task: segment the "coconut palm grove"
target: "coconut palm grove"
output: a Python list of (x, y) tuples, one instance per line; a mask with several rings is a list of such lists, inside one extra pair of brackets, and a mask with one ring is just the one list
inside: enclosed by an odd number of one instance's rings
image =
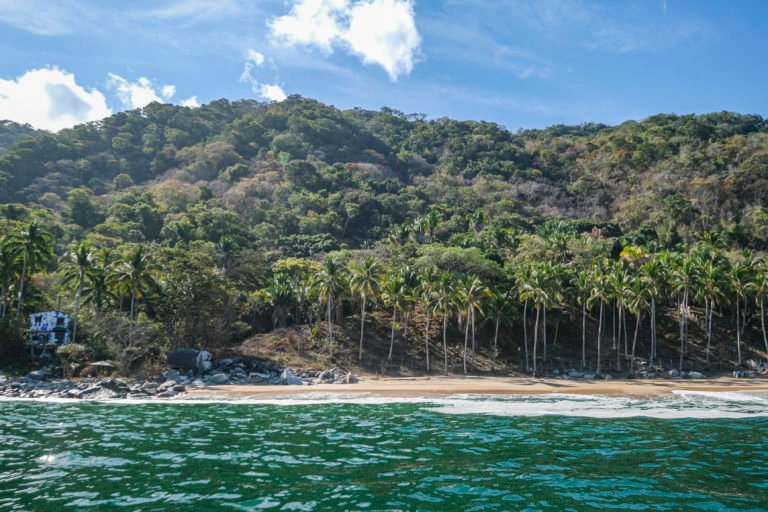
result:
[(177, 347), (236, 352), (244, 347), (287, 361), (321, 361), (381, 374), (557, 373), (573, 369), (601, 376), (689, 370), (729, 373), (768, 359), (764, 304), (768, 295), (768, 121), (759, 116), (724, 112), (701, 115), (662, 114), (613, 126), (589, 124), (512, 132), (494, 123), (437, 119), (391, 110), (341, 110), (298, 95), (277, 103), (221, 100), (196, 108), (155, 103), (53, 134), (10, 122), (0, 124), (0, 354), (4, 365), (26, 365), (25, 332), (31, 312), (58, 309), (72, 314), (72, 343), (60, 349), (57, 358), (77, 368), (98, 360), (115, 360), (122, 374), (140, 374), (162, 365), (168, 352)]

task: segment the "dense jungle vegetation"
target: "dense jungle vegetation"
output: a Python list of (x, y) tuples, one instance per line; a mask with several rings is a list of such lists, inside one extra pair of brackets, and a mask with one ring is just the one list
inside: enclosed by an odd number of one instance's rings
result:
[[(345, 363), (396, 371), (406, 353), (424, 370), (462, 372), (500, 368), (538, 373), (565, 365), (604, 371), (634, 372), (641, 362), (723, 370), (768, 357), (763, 307), (768, 290), (768, 122), (759, 116), (726, 112), (701, 115), (662, 114), (616, 126), (589, 124), (512, 132), (494, 123), (437, 119), (391, 110), (342, 110), (294, 95), (279, 103), (219, 100), (195, 109), (158, 103), (53, 134), (6, 122), (0, 124), (0, 306), (3, 359), (13, 361), (23, 357), (22, 339), (26, 313), (60, 307), (77, 317), (76, 342), (61, 353), (71, 361), (112, 358), (127, 372), (161, 359), (169, 347), (231, 347), (259, 333), (308, 325), (305, 343)], [(369, 333), (386, 338), (385, 348), (370, 349)]]

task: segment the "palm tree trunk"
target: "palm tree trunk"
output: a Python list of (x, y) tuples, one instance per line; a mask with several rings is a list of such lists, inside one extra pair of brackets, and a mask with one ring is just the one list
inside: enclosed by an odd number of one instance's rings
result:
[(396, 317), (397, 309), (396, 304), (393, 308), (393, 313), (391, 329), (391, 340), (389, 352), (387, 360), (387, 364), (391, 361), (393, 352), (394, 340), (395, 335)]
[(2, 294), (0, 297), (0, 320), (5, 318), (7, 303), (8, 286), (4, 286), (2, 290)]
[(612, 349), (616, 349), (616, 340), (617, 336), (616, 329), (616, 315), (617, 305), (614, 303), (611, 309), (612, 309)]
[(77, 337), (77, 331), (79, 320), (79, 316), (81, 297), (84, 277), (81, 273), (75, 300), (75, 312), (73, 324), (73, 328), (72, 343), (76, 343)]
[(534, 326), (534, 332), (533, 355), (533, 373), (535, 377), (537, 374), (537, 354), (538, 336), (538, 332), (540, 309), (540, 305), (536, 304), (536, 314)]
[(465, 325), (465, 338), (464, 342), (463, 361), (463, 369), (465, 376), (467, 373), (467, 356), (468, 346), (469, 324), (469, 312), (468, 312)]
[(526, 300), (524, 306), (523, 319), (524, 341), (525, 365), (525, 372), (529, 372), (529, 362), (528, 339), (527, 320), (527, 316), (528, 300)]
[(764, 306), (764, 300), (761, 296), (760, 302), (761, 320), (761, 327), (766, 351), (768, 354), (768, 337), (766, 333), (765, 321)]
[(602, 300), (600, 303), (599, 321), (598, 325), (597, 348), (597, 360), (596, 375), (600, 375), (601, 371), (601, 340), (603, 323), (604, 313), (604, 303)]
[(494, 351), (492, 361), (492, 371), (495, 371), (495, 367), (496, 359), (498, 355), (498, 337), (500, 322), (500, 317), (497, 315), (495, 323), (494, 346)]
[(333, 341), (332, 318), (332, 300), (329, 296), (327, 303), (327, 313), (328, 333), (328, 337), (329, 345)]
[(714, 304), (713, 305), (707, 297), (705, 300), (705, 313), (707, 333), (706, 360), (708, 364), (710, 359), (711, 346), (712, 324), (712, 312)]
[(652, 366), (656, 356), (657, 333), (656, 328), (656, 308), (655, 297), (651, 296), (651, 350), (650, 365)]
[(447, 327), (447, 312), (444, 312), (443, 317), (443, 337), (444, 359), (444, 372), (446, 376), (448, 373), (448, 366), (447, 343), (446, 335)]
[(430, 370), (429, 343), (429, 337), (430, 317), (430, 313), (427, 309), (426, 318), (425, 341), (426, 366), (426, 371), (429, 372)]
[(584, 300), (582, 306), (582, 363), (581, 368), (583, 372), (586, 366), (586, 300)]
[(623, 308), (620, 304), (617, 305), (618, 317), (618, 328), (617, 339), (618, 341), (614, 344), (614, 348), (616, 352), (616, 365), (617, 371), (621, 371), (620, 355), (620, 351), (622, 328), (622, 324)]
[(360, 331), (359, 354), (359, 362), (363, 361), (362, 360), (363, 349), (364, 331), (365, 313), (366, 303), (366, 299), (364, 295), (361, 298), (361, 320)]
[(471, 311), (471, 321), (472, 343), (472, 353), (471, 370), (474, 371), (476, 363), (476, 342), (475, 319), (475, 312), (473, 308)]
[(638, 312), (636, 319), (636, 324), (634, 332), (632, 347), (631, 357), (630, 364), (630, 374), (634, 374), (636, 344), (638, 336), (639, 329), (641, 321), (641, 316)]
[(19, 290), (17, 300), (16, 320), (18, 320), (21, 313), (23, 298), (24, 284), (26, 275), (27, 265), (27, 257), (26, 252), (24, 253), (22, 271), (19, 283)]
[(736, 324), (737, 344), (737, 353), (738, 367), (741, 367), (742, 360), (741, 353), (741, 333), (739, 327), (739, 320), (740, 300), (739, 293), (736, 296), (736, 314), (737, 312), (736, 320), (737, 326)]
[(544, 304), (543, 307), (542, 332), (543, 330), (543, 360), (546, 364), (547, 356), (547, 333), (546, 328), (547, 324), (546, 319), (546, 304)]

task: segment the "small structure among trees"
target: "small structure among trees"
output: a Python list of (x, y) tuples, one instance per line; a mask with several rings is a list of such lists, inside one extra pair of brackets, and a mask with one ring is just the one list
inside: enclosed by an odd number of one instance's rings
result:
[(70, 315), (59, 311), (48, 311), (35, 313), (30, 315), (28, 342), (31, 357), (35, 358), (49, 352), (53, 352), (58, 347), (71, 343), (70, 324)]

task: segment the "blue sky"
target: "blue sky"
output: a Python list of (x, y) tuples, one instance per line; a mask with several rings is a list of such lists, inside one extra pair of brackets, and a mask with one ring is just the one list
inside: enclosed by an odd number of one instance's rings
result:
[(220, 98), (274, 101), (295, 93), (344, 108), (388, 106), (410, 113), (494, 121), (513, 129), (595, 121), (613, 124), (662, 112), (697, 113), (725, 110), (768, 115), (768, 69), (766, 65), (768, 4), (763, 0), (716, 1), (694, 0), (413, 0), (168, 0), (162, 1), (0, 0), (0, 117), (55, 130), (157, 100), (193, 106)]

